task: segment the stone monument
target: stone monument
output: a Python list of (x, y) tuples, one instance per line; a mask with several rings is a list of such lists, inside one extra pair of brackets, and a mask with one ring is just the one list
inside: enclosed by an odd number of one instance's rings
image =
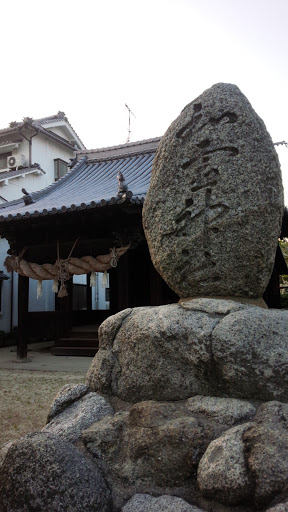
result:
[(263, 123), (238, 88), (230, 84), (216, 84), (187, 106), (162, 138), (154, 163), (151, 184), (144, 207), (143, 222), (152, 259), (157, 270), (181, 299), (178, 304), (128, 309), (108, 318), (99, 328), (99, 349), (88, 372), (86, 384), (64, 387), (56, 397), (42, 432), (26, 436), (3, 451), (0, 472), (0, 512), (51, 511), (132, 512), (288, 512), (288, 311), (265, 309), (262, 297), (272, 269), (283, 210), (283, 198), (280, 167), (271, 139)]
[(161, 140), (154, 162), (150, 186), (143, 209), (143, 224), (153, 264), (162, 277), (181, 298), (204, 296), (262, 298), (273, 269), (277, 240), (283, 215), (283, 197), (280, 167), (275, 149), (263, 122), (255, 112), (246, 98), (236, 85), (219, 83), (213, 86), (184, 108), (181, 114), (171, 125)]

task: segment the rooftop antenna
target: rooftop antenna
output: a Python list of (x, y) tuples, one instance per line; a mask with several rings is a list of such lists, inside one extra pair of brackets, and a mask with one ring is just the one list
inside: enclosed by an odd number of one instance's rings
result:
[(282, 142), (278, 142), (274, 143), (275, 146), (282, 145), (284, 145), (287, 149), (288, 147), (288, 143), (285, 141), (280, 141)]
[(131, 113), (136, 119), (136, 117), (127, 104), (125, 102), (125, 105), (128, 110), (129, 114), (129, 118), (128, 133), (128, 137), (126, 141), (128, 143), (130, 142), (131, 128)]

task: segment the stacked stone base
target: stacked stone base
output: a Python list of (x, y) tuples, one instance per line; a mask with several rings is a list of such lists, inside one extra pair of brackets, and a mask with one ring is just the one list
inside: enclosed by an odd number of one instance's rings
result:
[(100, 348), (88, 372), (86, 385), (66, 386), (60, 391), (52, 405), (47, 424), (40, 433), (31, 434), (14, 443), (3, 452), (0, 473), (0, 512), (20, 512), (28, 510), (51, 511), (148, 512), (209, 512), (252, 512), (257, 510), (288, 512), (288, 377), (287, 328), (288, 312), (267, 310), (230, 301), (206, 299), (197, 299), (179, 304), (150, 308), (129, 309), (107, 319), (100, 328)]

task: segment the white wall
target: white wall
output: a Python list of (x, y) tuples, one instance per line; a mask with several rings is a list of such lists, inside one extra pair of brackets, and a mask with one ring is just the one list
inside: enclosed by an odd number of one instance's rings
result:
[[(73, 159), (73, 151), (46, 137), (42, 134), (39, 134), (32, 139), (32, 164), (38, 163), (45, 172), (45, 174), (27, 174), (22, 177), (9, 179), (7, 186), (0, 182), (0, 195), (9, 201), (23, 197), (22, 188), (25, 188), (29, 193), (41, 190), (54, 182), (54, 159), (60, 158), (69, 163), (71, 157)], [(24, 154), (27, 167), (29, 163), (29, 144), (25, 139), (19, 146), (17, 152), (19, 155)]]
[(33, 279), (29, 279), (29, 312), (50, 311), (55, 311), (55, 294), (52, 290), (53, 280), (42, 281), (42, 296), (37, 299), (37, 293), (38, 281)]
[(11, 201), (23, 197), (22, 187), (24, 188), (29, 192), (33, 192), (38, 190), (42, 188), (43, 182), (41, 181), (41, 177), (34, 174), (29, 174), (21, 178), (16, 178), (9, 180), (8, 185), (4, 185), (0, 182), (0, 195), (4, 197), (7, 201)]
[(41, 187), (37, 190), (44, 188), (54, 182), (54, 159), (59, 158), (69, 163), (70, 158), (73, 158), (73, 151), (69, 149), (50, 139), (48, 139), (41, 134), (39, 134), (34, 140), (32, 150), (32, 163), (36, 162), (40, 164), (43, 170), (47, 173), (41, 177)]

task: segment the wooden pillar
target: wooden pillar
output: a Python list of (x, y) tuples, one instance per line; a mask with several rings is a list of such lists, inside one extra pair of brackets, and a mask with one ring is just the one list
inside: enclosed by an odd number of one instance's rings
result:
[(118, 295), (117, 299), (118, 303), (118, 311), (123, 310), (131, 306), (130, 298), (129, 281), (129, 251), (121, 257), (118, 263), (117, 268), (117, 279)]
[(61, 328), (59, 331), (59, 336), (65, 336), (69, 330), (72, 326), (72, 308), (73, 282), (72, 278), (65, 282), (67, 289), (68, 295), (61, 298), (58, 297), (56, 293), (55, 298), (55, 311), (60, 312), (61, 318)]
[(19, 275), (18, 280), (18, 319), (17, 342), (17, 359), (27, 359), (27, 340), (25, 334), (25, 329), (27, 321), (28, 312), (29, 290), (29, 278)]
[(110, 311), (112, 315), (126, 308), (130, 307), (129, 294), (129, 286), (128, 273), (129, 269), (128, 260), (128, 253), (124, 254), (120, 259), (118, 263), (117, 267), (109, 270), (109, 277), (110, 299)]
[(127, 271), (129, 286), (129, 299), (130, 307), (146, 306), (150, 305), (150, 292), (149, 269), (149, 261), (150, 259), (147, 246), (143, 244), (130, 251), (129, 258), (129, 267)]
[(66, 298), (65, 312), (66, 316), (66, 322), (67, 330), (71, 329), (73, 324), (72, 311), (73, 291), (73, 278), (72, 278), (67, 281), (67, 289), (68, 295)]

